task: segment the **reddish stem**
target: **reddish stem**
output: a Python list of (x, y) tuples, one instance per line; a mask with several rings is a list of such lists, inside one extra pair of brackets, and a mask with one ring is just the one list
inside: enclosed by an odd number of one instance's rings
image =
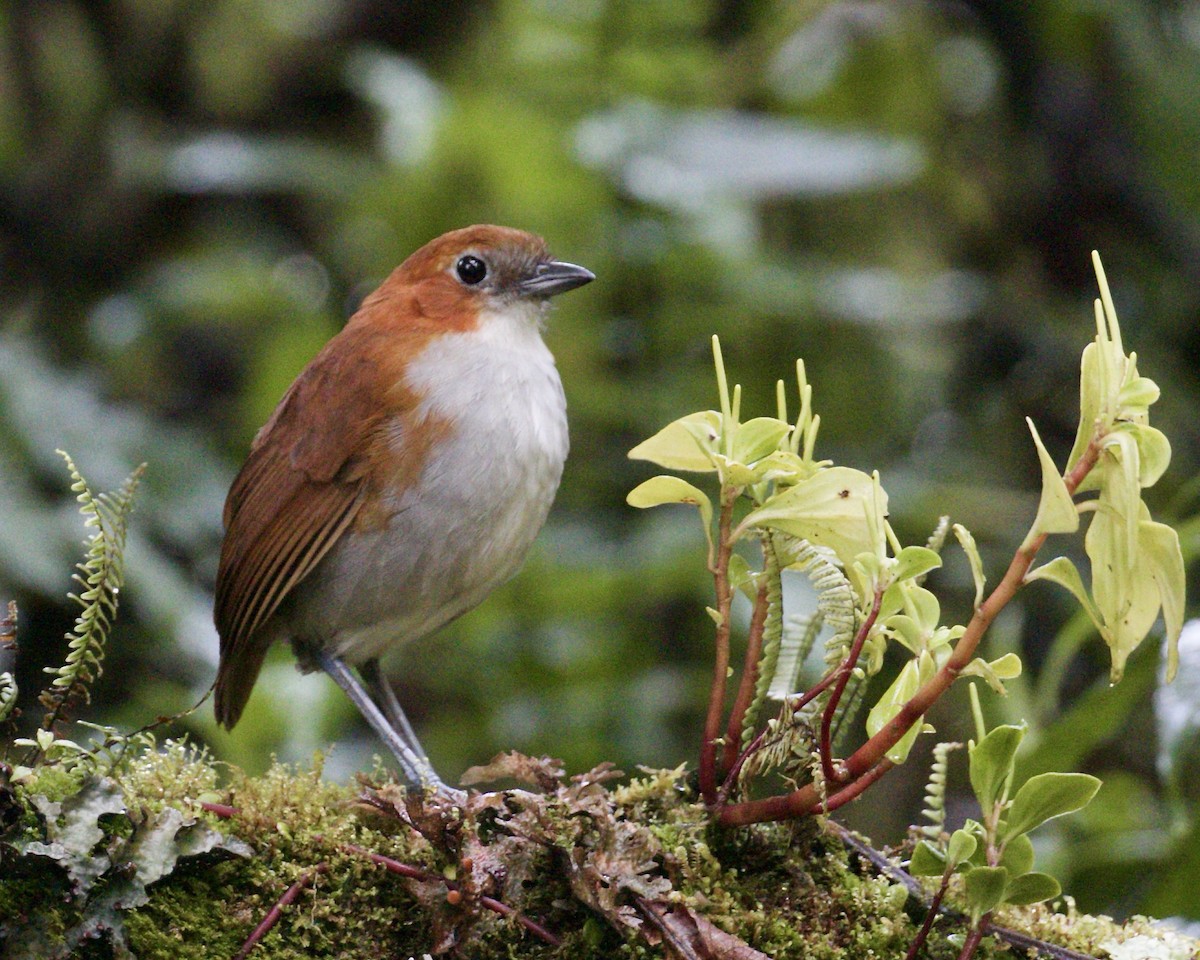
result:
[[(1036, 555), (1047, 537), (1043, 534), (1017, 550), (1006, 574), (986, 600), (979, 606), (947, 662), (900, 710), (896, 715), (844, 762), (842, 781), (851, 783), (875, 768), (888, 752), (945, 692), (971, 660), (982, 638), (999, 612), (1010, 602), (1022, 585)], [(725, 826), (738, 826), (752, 823), (793, 818), (810, 814), (821, 802), (821, 797), (814, 785), (809, 784), (789, 794), (729, 805), (719, 811), (719, 822)], [(1063, 479), (1069, 493), (1073, 493), (1095, 465), (1100, 455), (1100, 444), (1094, 440), (1076, 465)]]
[(973, 957), (985, 934), (991, 916), (990, 912), (983, 915), (978, 922), (971, 928), (957, 960), (969, 960)]
[(885, 758), (871, 770), (842, 789), (831, 795), (824, 801), (816, 805), (813, 809), (814, 814), (828, 814), (855, 799), (870, 786), (895, 766), (893, 762)]
[(717, 802), (716, 742), (720, 735), (729, 667), (732, 593), (728, 576), (728, 566), (732, 551), (730, 532), (736, 489), (732, 488), (723, 493), (718, 530), (717, 553), (713, 570), (718, 618), (715, 640), (714, 670), (699, 762), (699, 785), (706, 804), (712, 806)]
[(297, 898), (300, 892), (312, 882), (315, 876), (328, 870), (328, 864), (323, 862), (306, 871), (289, 887), (247, 939), (234, 960), (244, 960), (254, 948), (278, 922), (285, 908)]
[[(769, 608), (767, 579), (765, 574), (756, 595), (754, 608), (748, 631), (746, 649), (742, 674), (726, 730), (722, 766), (727, 772), (733, 768), (738, 757), (738, 751), (745, 715), (753, 698), (758, 677), (758, 671), (762, 650), (763, 634)], [(727, 774), (725, 784), (730, 782)]]
[(835, 770), (832, 753), (832, 724), (842, 696), (859, 658), (866, 639), (875, 623), (880, 610), (883, 593), (881, 589), (876, 588), (871, 609), (861, 625), (846, 657), (838, 669), (836, 684), (823, 713), (820, 734), (820, 753), (822, 769), (827, 784), (842, 782), (848, 778), (844, 771)]
[[(411, 879), (444, 884), (450, 892), (460, 893), (458, 885), (451, 883), (441, 876), (409, 865), (353, 844), (343, 843), (338, 846), (342, 850), (364, 856), (393, 873)], [(513, 908), (490, 896), (480, 896), (477, 901), (484, 907), (496, 913), (513, 919), (531, 933), (548, 944), (555, 946), (561, 945), (560, 939), (541, 925), (521, 914)]]
[(811, 688), (788, 702), (794, 716), (800, 712), (804, 707), (826, 689), (838, 677), (840, 666), (831, 670)]
[(941, 903), (948, 888), (951, 872), (949, 871), (943, 875), (941, 883), (937, 891), (928, 905), (928, 911), (921, 927), (910, 946), (906, 956), (905, 960), (915, 960), (921, 948), (926, 942), (939, 913)]

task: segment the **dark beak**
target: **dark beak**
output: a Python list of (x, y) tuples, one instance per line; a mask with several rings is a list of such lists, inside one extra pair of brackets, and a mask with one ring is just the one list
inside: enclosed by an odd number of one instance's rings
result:
[(523, 295), (541, 297), (550, 297), (574, 289), (595, 280), (595, 274), (583, 267), (562, 261), (551, 261), (537, 265), (534, 275), (518, 283), (518, 291)]

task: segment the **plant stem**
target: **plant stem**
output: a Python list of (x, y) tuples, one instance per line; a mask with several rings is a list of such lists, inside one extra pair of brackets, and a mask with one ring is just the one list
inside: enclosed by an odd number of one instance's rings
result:
[(844, 772), (835, 768), (832, 755), (832, 725), (839, 703), (859, 658), (866, 639), (875, 623), (881, 607), (883, 592), (878, 586), (875, 591), (871, 610), (860, 626), (846, 657), (838, 668), (836, 683), (823, 713), (820, 734), (820, 755), (824, 777), (827, 784), (843, 783), (848, 778)]
[[(946, 663), (900, 710), (896, 715), (843, 763), (841, 782), (851, 783), (873, 770), (886, 754), (947, 690), (965, 667), (970, 663), (982, 638), (998, 614), (1015, 597), (1046, 537), (1044, 533), (1017, 550), (1006, 574), (986, 600), (978, 607)], [(813, 812), (822, 802), (821, 794), (811, 783), (789, 794), (729, 805), (721, 809), (718, 819), (723, 826), (731, 826), (803, 816)], [(1069, 493), (1073, 494), (1099, 459), (1100, 443), (1098, 438), (1092, 441), (1077, 464), (1063, 479)]]
[[(350, 843), (341, 843), (337, 846), (344, 851), (364, 856), (385, 869), (400, 876), (420, 881), (443, 884), (450, 892), (459, 892), (459, 887), (438, 874), (409, 865)], [(485, 908), (514, 920), (532, 934), (551, 946), (561, 946), (561, 939), (536, 922), (525, 916), (514, 908), (490, 896), (479, 896), (478, 903)]]
[(829, 796), (813, 808), (813, 814), (828, 814), (855, 799), (871, 785), (896, 765), (890, 760), (885, 758), (869, 771), (840, 790)]
[(990, 912), (983, 915), (971, 929), (963, 945), (958, 960), (970, 960), (974, 955), (987, 931), (987, 927), (991, 916)]
[(746, 713), (754, 696), (762, 650), (763, 635), (769, 609), (768, 596), (768, 574), (764, 573), (761, 584), (757, 592), (747, 637), (747, 644), (741, 678), (727, 726), (723, 753), (722, 766), (725, 771), (732, 770), (738, 755), (738, 750), (742, 737), (742, 728)]
[(322, 862), (301, 875), (272, 907), (264, 918), (246, 940), (237, 954), (234, 960), (244, 960), (254, 948), (278, 922), (285, 908), (293, 902), (304, 888), (311, 884), (317, 874), (324, 873), (329, 869), (327, 863)]
[(716, 558), (712, 572), (714, 579), (718, 619), (715, 640), (714, 672), (699, 761), (699, 780), (701, 793), (707, 805), (712, 806), (717, 802), (717, 777), (716, 766), (717, 740), (720, 735), (724, 710), (727, 677), (729, 669), (732, 593), (729, 581), (728, 570), (733, 544), (730, 534), (734, 503), (741, 490), (735, 487), (727, 487), (722, 490)]
[(943, 875), (941, 883), (928, 906), (926, 916), (920, 929), (911, 944), (904, 960), (915, 960), (921, 948), (927, 940), (933, 925), (939, 914), (941, 903), (948, 888), (951, 872), (949, 871)]

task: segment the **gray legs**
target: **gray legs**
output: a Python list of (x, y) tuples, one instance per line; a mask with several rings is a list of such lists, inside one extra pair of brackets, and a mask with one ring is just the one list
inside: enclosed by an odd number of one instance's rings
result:
[(377, 661), (369, 661), (360, 669), (370, 693), (342, 660), (318, 649), (315, 654), (318, 664), (346, 693), (379, 737), (397, 759), (403, 776), (413, 787), (430, 787), (442, 794), (452, 793), (434, 771), (391, 688), (382, 678)]

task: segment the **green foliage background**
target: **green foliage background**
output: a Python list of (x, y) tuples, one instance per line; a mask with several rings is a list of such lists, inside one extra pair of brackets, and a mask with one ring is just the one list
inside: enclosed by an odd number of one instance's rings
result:
[[(190, 705), (212, 680), (217, 646), (209, 617), (223, 494), (250, 440), (294, 375), (398, 260), (444, 229), (491, 220), (541, 232), (560, 256), (592, 267), (599, 281), (561, 301), (548, 334), (569, 396), (573, 449), (554, 513), (523, 573), (488, 603), (392, 665), (438, 767), (450, 776), (504, 748), (551, 753), (582, 770), (602, 760), (667, 767), (695, 758), (711, 637), (700, 532), (690, 511), (631, 511), (623, 497), (651, 468), (625, 459), (627, 449), (675, 416), (714, 404), (707, 335), (718, 332), (749, 412), (773, 412), (773, 384), (803, 355), (816, 390), (823, 455), (883, 474), (903, 539), (916, 543), (944, 511), (972, 529), (997, 578), (1034, 512), (1040, 474), (1022, 417), (1029, 414), (1060, 461), (1074, 438), (1079, 352), (1092, 335), (1090, 249), (1102, 250), (1127, 339), (1164, 392), (1154, 421), (1174, 442), (1173, 468), (1152, 492), (1155, 515), (1181, 525), (1186, 557), (1195, 557), (1200, 385), (1200, 6), (1193, 2), (887, 4), (729, 0), (508, 0), (468, 4), (382, 0), (20, 0), (0, 6), (0, 596), (17, 598), (22, 614), (20, 675), (29, 721), (42, 665), (60, 663), (72, 612), (64, 597), (82, 533), (54, 448), (67, 448), (96, 488), (112, 488), (142, 459), (151, 463), (131, 531), (123, 614), (91, 718), (132, 728)], [(1006, 703), (987, 700), (995, 723), (1024, 715), (1032, 726), (1022, 770), (1087, 769), (1107, 782), (1088, 812), (1046, 838), (1048, 865), (1085, 909), (1200, 916), (1192, 878), (1200, 867), (1199, 792), (1186, 749), (1169, 777), (1156, 762), (1153, 649), (1110, 692), (1105, 651), (1072, 619), (1070, 602), (1043, 585), (1032, 588), (997, 627), (990, 649), (1019, 648), (1030, 672)], [(271, 752), (300, 760), (336, 740), (327, 773), (342, 777), (377, 749), (331, 683), (298, 676), (281, 650), (233, 735), (217, 733), (208, 707), (176, 726), (248, 769), (264, 769)], [(895, 839), (918, 816), (925, 753), (889, 778), (851, 814), (877, 840)], [(959, 599), (942, 607), (961, 620), (970, 608), (969, 572), (954, 563), (934, 581)], [(933, 719), (943, 739), (971, 735), (947, 709)]]

